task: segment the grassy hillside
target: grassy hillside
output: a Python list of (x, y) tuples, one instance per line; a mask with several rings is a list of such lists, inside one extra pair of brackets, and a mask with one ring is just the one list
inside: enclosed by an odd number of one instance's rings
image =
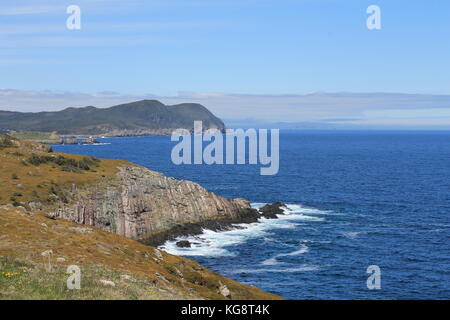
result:
[[(250, 286), (243, 285), (219, 275), (186, 258), (176, 257), (129, 239), (91, 227), (83, 226), (64, 220), (55, 220), (47, 218), (44, 213), (28, 212), (24, 209), (3, 207), (0, 212), (0, 299), (228, 299), (219, 292), (225, 285), (230, 292), (233, 299), (276, 299), (277, 297)], [(68, 290), (66, 284), (68, 276), (66, 272), (69, 265), (78, 265), (81, 269), (81, 290)], [(49, 250), (53, 251), (50, 257), (51, 271), (48, 267), (49, 259), (41, 254)], [(114, 287), (102, 284), (102, 280), (114, 282)]]
[(167, 106), (156, 100), (144, 100), (106, 108), (96, 108), (91, 106), (82, 108), (70, 108), (57, 112), (22, 113), (18, 112), (0, 111), (0, 130), (51, 132), (57, 132), (58, 134), (103, 135), (119, 130), (159, 130), (179, 128), (192, 128), (195, 120), (202, 120), (205, 127), (215, 127), (221, 129), (225, 128), (223, 122), (202, 105), (196, 104), (182, 104), (171, 106)]
[(75, 184), (80, 187), (86, 184), (92, 184), (101, 179), (106, 180), (115, 175), (118, 166), (131, 163), (126, 161), (116, 160), (101, 160), (83, 156), (49, 152), (50, 148), (36, 143), (21, 140), (5, 135), (0, 135), (0, 204), (11, 204), (28, 208), (30, 202), (41, 202), (49, 206), (58, 199), (63, 200), (66, 196), (62, 188)]
[[(63, 201), (67, 196), (63, 190), (74, 184), (79, 188), (104, 180), (111, 179), (122, 165), (133, 165), (125, 161), (100, 159), (52, 152), (50, 147), (27, 141), (22, 141), (6, 135), (0, 135), (0, 299), (230, 299), (277, 299), (278, 297), (223, 277), (201, 266), (189, 259), (173, 256), (137, 242), (90, 226), (81, 225), (61, 219), (53, 219), (46, 212), (32, 209), (30, 203), (41, 202), (50, 208), (56, 200)], [(81, 290), (68, 290), (66, 286), (67, 275), (66, 270), (69, 265), (78, 265), (81, 269)], [(46, 268), (49, 259), (41, 254), (48, 250), (52, 252), (50, 256), (51, 270)], [(114, 286), (103, 285), (102, 280), (114, 282)], [(230, 296), (225, 297), (221, 292), (230, 292)]]

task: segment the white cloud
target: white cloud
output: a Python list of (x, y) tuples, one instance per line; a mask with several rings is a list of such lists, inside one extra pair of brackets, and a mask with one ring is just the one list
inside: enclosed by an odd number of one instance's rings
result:
[(190, 93), (186, 92), (171, 96), (160, 96), (152, 94), (132, 95), (109, 91), (93, 93), (64, 92), (0, 89), (0, 110), (5, 110), (27, 112), (50, 111), (61, 110), (68, 107), (81, 107), (91, 105), (99, 107), (107, 107), (128, 102), (145, 99), (157, 99), (166, 104), (175, 104), (188, 102), (201, 103), (222, 119), (237, 121), (245, 119), (268, 123), (279, 122), (296, 123), (309, 123), (345, 126), (351, 125), (362, 126), (388, 126), (395, 127), (418, 126), (422, 127), (445, 126), (450, 127), (450, 95), (425, 95), (382, 93), (319, 93), (272, 95), (256, 95), (213, 93)]

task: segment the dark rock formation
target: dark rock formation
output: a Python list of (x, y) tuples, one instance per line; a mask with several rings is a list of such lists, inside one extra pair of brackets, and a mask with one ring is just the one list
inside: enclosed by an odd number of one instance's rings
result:
[(259, 209), (260, 212), (262, 217), (269, 219), (278, 219), (277, 215), (281, 215), (285, 214), (283, 208), (287, 208), (285, 204), (280, 202), (277, 202), (272, 204), (268, 204), (264, 206)]
[(176, 244), (178, 247), (185, 248), (190, 248), (191, 246), (191, 245), (190, 241), (184, 240), (176, 242)]

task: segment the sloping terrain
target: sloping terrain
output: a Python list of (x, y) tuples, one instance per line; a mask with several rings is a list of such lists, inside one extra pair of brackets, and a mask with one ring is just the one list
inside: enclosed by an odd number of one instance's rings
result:
[[(91, 227), (82, 226), (62, 219), (51, 220), (44, 213), (30, 212), (22, 208), (14, 208), (10, 206), (5, 206), (0, 209), (0, 299), (275, 299), (279, 297), (264, 292), (254, 287), (247, 286), (221, 276), (188, 259), (174, 256), (132, 240)], [(78, 265), (81, 270), (81, 290), (68, 290), (66, 284), (69, 275), (65, 273), (69, 265)]]
[(162, 174), (122, 160), (100, 159), (84, 156), (50, 152), (45, 145), (19, 140), (5, 135), (0, 137), (0, 146), (5, 145), (0, 152), (0, 204), (11, 204), (24, 207), (30, 210), (42, 210), (52, 217), (63, 218), (82, 224), (88, 224), (129, 238), (145, 240), (163, 232), (165, 237), (170, 229), (187, 224), (198, 224), (214, 221), (219, 221), (224, 223), (253, 222), (257, 221), (257, 214), (245, 199), (227, 199), (209, 192), (196, 183), (167, 177)]
[[(146, 234), (186, 222), (200, 222), (204, 219), (221, 219), (245, 212), (247, 205), (244, 200), (231, 200), (219, 197), (188, 181), (178, 181), (122, 160), (109, 160), (52, 152), (49, 146), (16, 139), (6, 135), (0, 136), (0, 299), (265, 299), (279, 298), (253, 287), (243, 285), (214, 273), (188, 259), (173, 256), (123, 236), (136, 237), (142, 233), (117, 232), (121, 230), (133, 230)], [(141, 190), (137, 185), (121, 186), (124, 181), (116, 178), (124, 167), (150, 176), (140, 181), (151, 181)], [(119, 211), (111, 217), (114, 208), (100, 201), (104, 195), (123, 188), (122, 197), (130, 209)], [(81, 267), (81, 290), (67, 290), (66, 285), (67, 276), (66, 271), (69, 264)], [(69, 221), (63, 218), (73, 218), (69, 215), (63, 216), (64, 212), (80, 213), (84, 220)], [(179, 207), (180, 218), (173, 214), (175, 209)], [(132, 175), (130, 183), (139, 179)], [(125, 221), (127, 228), (120, 229)], [(91, 193), (93, 187), (98, 193)], [(102, 185), (109, 189), (101, 190)], [(112, 231), (120, 234), (111, 233), (104, 230)]]

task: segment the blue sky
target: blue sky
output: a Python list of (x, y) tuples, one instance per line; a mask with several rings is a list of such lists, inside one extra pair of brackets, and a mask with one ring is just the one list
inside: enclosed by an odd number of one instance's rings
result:
[[(289, 94), (302, 95), (312, 92), (387, 93), (432, 94), (446, 97), (446, 107), (450, 108), (450, 22), (450, 2), (433, 0), (424, 1), (338, 0), (132, 0), (125, 1), (110, 0), (3, 0), (0, 5), (0, 88), (14, 90), (16, 96), (24, 91), (24, 98), (31, 104), (30, 92), (35, 92), (37, 108), (47, 89), (61, 97), (61, 93), (80, 93), (92, 95), (94, 101), (97, 93), (131, 96), (187, 97), (194, 95), (217, 93), (228, 96), (251, 95), (258, 98), (269, 95), (273, 97)], [(66, 30), (66, 7), (72, 4), (80, 5), (82, 15), (82, 30)], [(381, 8), (382, 30), (368, 30), (366, 26), (367, 7), (374, 4)], [(0, 98), (2, 109), (21, 108), (22, 104)], [(245, 111), (245, 105), (237, 103), (228, 107), (244, 111), (244, 117), (258, 118), (257, 114)], [(384, 110), (383, 103), (378, 100), (371, 107)], [(432, 98), (421, 110), (434, 107)], [(45, 108), (57, 108), (52, 105), (44, 104)], [(58, 103), (71, 104), (69, 99)], [(227, 118), (233, 115), (225, 112)]]

